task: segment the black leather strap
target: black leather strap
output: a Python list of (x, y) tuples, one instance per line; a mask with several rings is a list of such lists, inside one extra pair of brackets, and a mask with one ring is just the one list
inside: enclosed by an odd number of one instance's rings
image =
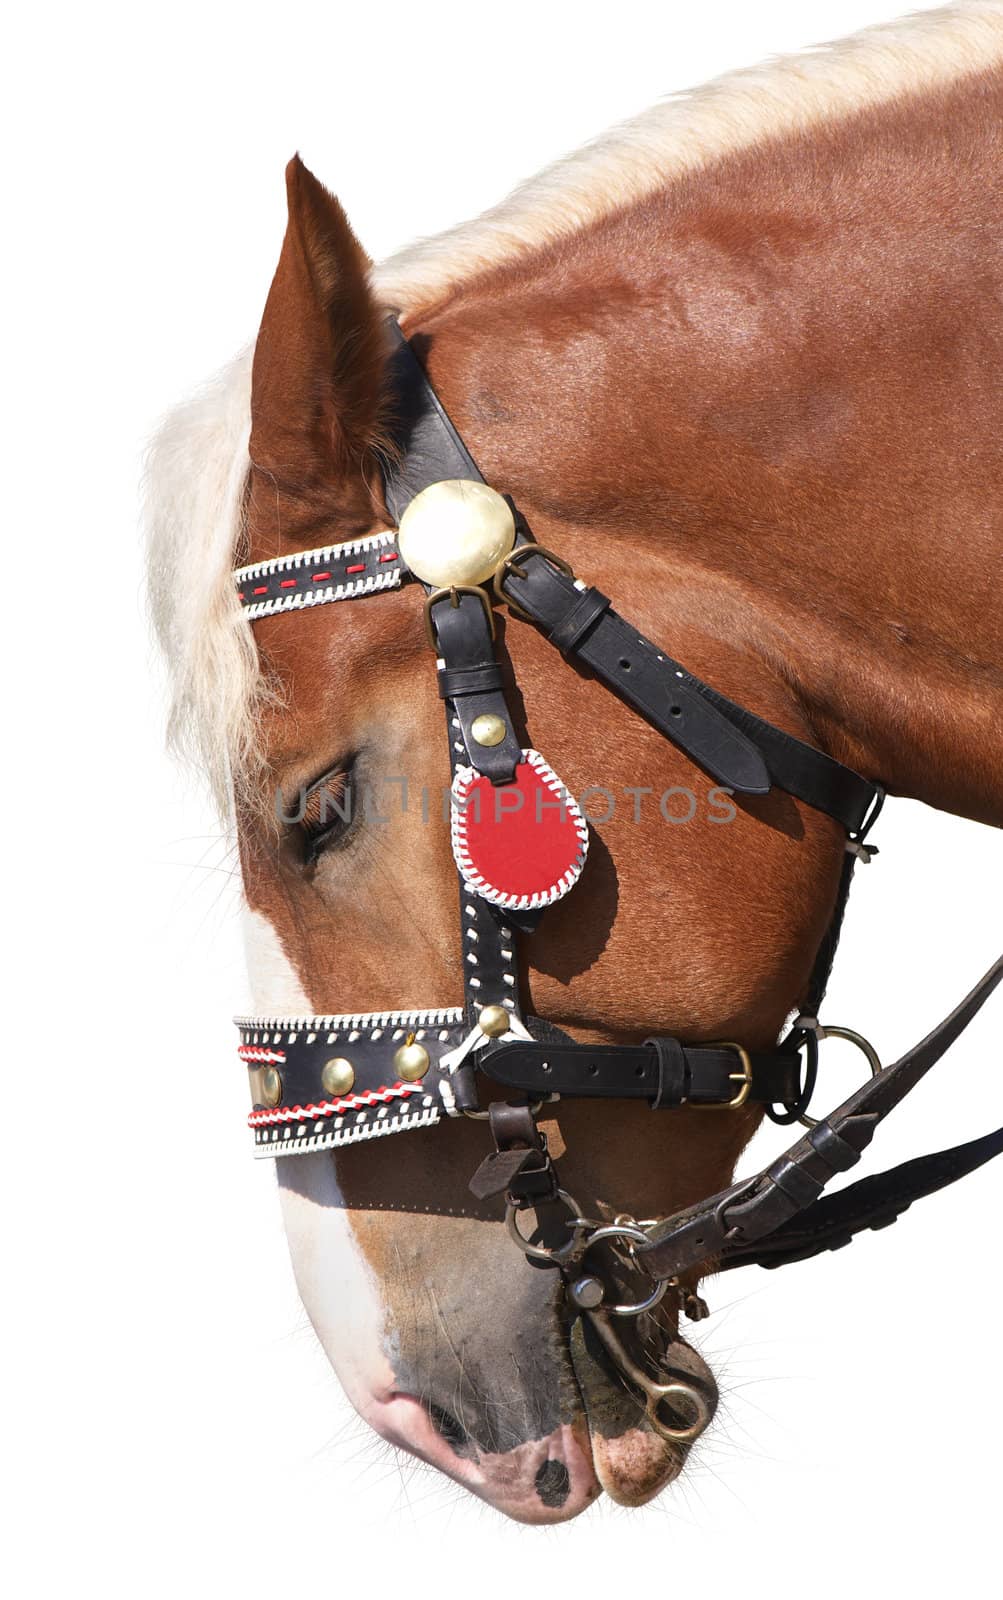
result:
[(432, 483), (449, 479), (484, 480), (435, 392), (395, 316), (387, 319), (387, 335), (390, 345), (386, 382), (392, 408), (391, 427), (394, 449), (381, 461), (387, 507), (397, 524), (410, 501)]
[(877, 787), (818, 749), (777, 728), (723, 696), (689, 672), (621, 618), (598, 590), (585, 588), (552, 565), (545, 554), (531, 549), (521, 552), (500, 585), (505, 596), (527, 613), (569, 657), (580, 659), (610, 688), (722, 783), (740, 793), (764, 793), (774, 784), (840, 821), (848, 833), (856, 837), (880, 795)]
[[(874, 1076), (767, 1169), (656, 1225), (650, 1232), (651, 1246), (641, 1246), (648, 1269), (661, 1279), (721, 1256), (726, 1248), (753, 1247), (817, 1203), (820, 1194), (834, 1176), (855, 1164), (880, 1122), (907, 1095), (953, 1043), (1003, 979), (1002, 957), (945, 1020), (903, 1057)], [(869, 1226), (868, 1208), (881, 1193), (880, 1189), (859, 1196), (861, 1227)], [(846, 1204), (852, 1208), (847, 1218), (837, 1213), (843, 1231), (852, 1222), (854, 1201)], [(896, 1192), (894, 1178), (889, 1177), (888, 1199), (891, 1204)], [(985, 1159), (996, 1153), (990, 1135)], [(958, 1176), (962, 1176), (963, 1159), (960, 1155)], [(757, 1259), (751, 1248), (748, 1259)]]
[(722, 1270), (752, 1264), (771, 1269), (845, 1246), (861, 1231), (891, 1226), (912, 1203), (967, 1176), (1003, 1152), (1003, 1126), (989, 1134), (956, 1147), (910, 1160), (889, 1170), (858, 1181), (834, 1195), (817, 1199), (799, 1214), (759, 1241), (737, 1237), (723, 1246), (717, 1269)]
[[(568, 1041), (542, 1044), (535, 1041), (504, 1042), (481, 1054), (477, 1065), (495, 1081), (533, 1096), (553, 1094), (587, 1098), (632, 1098), (649, 1100), (655, 1108), (669, 1109), (684, 1104), (724, 1105), (746, 1099), (764, 1103), (789, 1103), (798, 1097), (800, 1058), (796, 1053), (780, 1049), (767, 1053), (745, 1053), (732, 1046), (688, 1046), (669, 1038), (658, 1038), (638, 1046), (588, 1045)], [(748, 1084), (743, 1059), (749, 1062)]]
[(653, 1049), (655, 1057), (656, 1085), (651, 1105), (656, 1110), (684, 1104), (692, 1095), (692, 1080), (690, 1066), (685, 1048), (679, 1040), (672, 1037), (656, 1036), (643, 1042)]
[[(431, 610), (431, 621), (450, 692), (448, 702), (458, 719), (469, 764), (497, 785), (511, 783), (523, 751), (512, 729), (511, 719), (500, 685), (500, 668), (496, 659), (488, 614), (478, 595), (469, 591), (453, 591), (452, 597), (440, 600)], [(503, 740), (493, 745), (480, 744), (473, 734), (474, 720), (486, 714), (497, 718), (505, 729)]]
[[(439, 685), (444, 704), (451, 773), (466, 763), (496, 782), (511, 781), (521, 751), (512, 733), (511, 721), (500, 684), (502, 672), (495, 656), (486, 609), (476, 594), (459, 593), (455, 607), (446, 599), (432, 608), (433, 628), (442, 661)], [(483, 480), (395, 318), (386, 322), (389, 343), (388, 390), (392, 398), (393, 449), (382, 462), (386, 506), (397, 522), (412, 499), (432, 483), (451, 478)], [(461, 953), (467, 1028), (473, 1028), (482, 1007), (499, 1004), (520, 1018), (515, 927), (529, 933), (535, 924), (537, 913), (507, 914), (477, 894), (458, 876)], [(497, 747), (480, 746), (472, 737), (471, 723), (484, 711), (503, 717), (507, 731), (505, 741)], [(478, 1104), (474, 1058), (471, 1054), (452, 1079), (458, 1105), (472, 1111)]]

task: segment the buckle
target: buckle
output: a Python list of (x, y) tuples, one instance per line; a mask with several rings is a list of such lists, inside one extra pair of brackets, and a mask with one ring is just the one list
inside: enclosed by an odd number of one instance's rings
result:
[(424, 603), (424, 621), (426, 636), (430, 646), (437, 656), (440, 652), (438, 642), (435, 636), (432, 617), (432, 608), (447, 597), (454, 608), (459, 606), (459, 596), (463, 594), (472, 594), (477, 596), (483, 607), (488, 624), (492, 641), (496, 638), (494, 615), (487, 595), (483, 587), (470, 585), (455, 585), (438, 589), (428, 595)]
[(508, 574), (525, 579), (526, 575), (524, 568), (519, 563), (519, 558), (534, 554), (542, 556), (566, 576), (574, 580), (574, 573), (569, 563), (546, 547), (526, 542), (512, 551), (499, 563), (494, 572), (492, 582), (495, 595), (517, 615), (531, 622), (536, 620), (503, 590), (502, 585)]
[(731, 1049), (736, 1055), (742, 1070), (729, 1074), (729, 1081), (738, 1082), (741, 1086), (733, 1097), (728, 1102), (706, 1102), (690, 1101), (691, 1105), (700, 1110), (720, 1111), (739, 1108), (748, 1101), (753, 1085), (753, 1072), (749, 1051), (735, 1041), (721, 1040), (710, 1043), (706, 1048)]

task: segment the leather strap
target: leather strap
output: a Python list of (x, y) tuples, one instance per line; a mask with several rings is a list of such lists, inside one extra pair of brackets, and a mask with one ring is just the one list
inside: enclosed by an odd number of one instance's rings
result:
[[(496, 783), (510, 782), (521, 754), (500, 685), (501, 671), (495, 653), (486, 609), (478, 595), (460, 592), (454, 606), (447, 598), (432, 608), (432, 622), (441, 661), (439, 685), (444, 704), (451, 775), (459, 765), (470, 764)], [(385, 498), (391, 515), (397, 522), (412, 499), (431, 483), (453, 478), (484, 480), (449, 418), (395, 317), (386, 321), (389, 343), (388, 384), (393, 400), (393, 449), (382, 462)], [(474, 892), (458, 874), (461, 949), (466, 1023), (472, 1029), (483, 1007), (500, 1004), (521, 1020), (515, 931), (532, 932), (538, 914), (508, 914)], [(451, 1081), (458, 1106), (469, 1111), (478, 1105), (474, 1055), (456, 1070)], [(474, 718), (486, 711), (502, 717), (507, 730), (504, 742), (496, 747), (480, 746), (471, 734)]]
[[(749, 1100), (770, 1104), (790, 1104), (799, 1097), (800, 1057), (796, 1052), (780, 1049), (767, 1053), (740, 1052), (735, 1046), (688, 1046), (673, 1038), (652, 1038), (637, 1046), (525, 1041), (501, 1043), (479, 1055), (478, 1065), (493, 1081), (536, 1097), (554, 1094), (585, 1098), (648, 1099), (655, 1109), (670, 1109), (685, 1104), (724, 1105)], [(749, 1062), (748, 1078), (743, 1061)]]
[[(459, 722), (468, 763), (496, 785), (511, 784), (523, 751), (513, 732), (508, 708), (496, 675), (500, 676), (488, 614), (478, 595), (467, 591), (456, 591), (433, 606), (430, 616), (449, 691), (448, 702)], [(493, 715), (505, 728), (502, 741), (492, 746), (479, 743), (473, 735), (473, 722), (482, 715)]]
[(717, 1270), (753, 1264), (771, 1269), (846, 1246), (860, 1231), (881, 1229), (894, 1223), (912, 1203), (967, 1176), (1003, 1152), (1003, 1126), (986, 1135), (953, 1148), (917, 1158), (861, 1180), (834, 1195), (817, 1199), (798, 1215), (757, 1242), (738, 1238), (724, 1244)]
[(712, 689), (629, 625), (598, 590), (588, 588), (553, 566), (544, 553), (530, 549), (521, 552), (500, 583), (503, 595), (532, 618), (569, 658), (581, 660), (609, 688), (722, 783), (740, 793), (763, 794), (774, 784), (840, 821), (850, 836), (858, 836), (881, 794), (877, 787), (822, 751), (771, 725)]
[(448, 479), (484, 479), (447, 414), (395, 316), (387, 318), (387, 335), (390, 345), (386, 382), (393, 409), (391, 424), (394, 448), (381, 462), (387, 507), (396, 524), (412, 499), (432, 483)]
[[(661, 1222), (650, 1230), (651, 1245), (640, 1247), (647, 1267), (657, 1278), (666, 1278), (720, 1256), (727, 1248), (752, 1247), (813, 1206), (834, 1175), (855, 1165), (881, 1120), (908, 1094), (953, 1043), (1003, 979), (1003, 958), (999, 959), (955, 1009), (912, 1050), (872, 1078), (765, 1170)], [(872, 1225), (865, 1219), (879, 1189), (861, 1196), (860, 1227)], [(888, 1200), (894, 1201), (895, 1179), (889, 1177)], [(991, 1159), (994, 1136), (990, 1136), (985, 1159)], [(853, 1220), (852, 1208), (848, 1218), (839, 1218), (843, 1229)], [(964, 1163), (959, 1155), (959, 1177)]]

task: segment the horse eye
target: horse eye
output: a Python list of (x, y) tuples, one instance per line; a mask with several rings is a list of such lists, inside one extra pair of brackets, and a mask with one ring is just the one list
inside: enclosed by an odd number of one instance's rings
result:
[(352, 821), (353, 807), (353, 790), (350, 770), (338, 770), (330, 773), (309, 788), (304, 797), (299, 827), (303, 837), (305, 865), (313, 866), (321, 854), (344, 837)]

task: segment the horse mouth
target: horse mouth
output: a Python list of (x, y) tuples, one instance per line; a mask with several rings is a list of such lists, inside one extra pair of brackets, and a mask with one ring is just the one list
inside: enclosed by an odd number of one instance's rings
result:
[[(715, 1414), (719, 1393), (712, 1373), (697, 1351), (654, 1314), (634, 1319), (623, 1319), (615, 1331), (629, 1357), (657, 1383), (671, 1386), (672, 1393), (655, 1409), (662, 1428), (653, 1425), (645, 1396), (629, 1383), (586, 1318), (579, 1319), (570, 1330), (569, 1352), (587, 1423), (594, 1472), (601, 1488), (616, 1504), (636, 1508), (649, 1502), (681, 1474), (694, 1442)], [(692, 1433), (692, 1438), (669, 1438), (669, 1432)], [(674, 1398), (689, 1391), (695, 1401)]]
[[(623, 1507), (640, 1507), (651, 1500), (682, 1473), (693, 1439), (666, 1437), (668, 1431), (694, 1434), (694, 1406), (684, 1397), (697, 1395), (696, 1417), (702, 1427), (712, 1418), (718, 1390), (707, 1366), (693, 1348), (677, 1336), (670, 1313), (661, 1320), (657, 1313), (617, 1321), (617, 1339), (639, 1371), (673, 1390), (654, 1422), (644, 1392), (626, 1377), (587, 1315), (553, 1322), (550, 1338), (555, 1363), (526, 1397), (544, 1425), (485, 1430), (484, 1423), (451, 1398), (452, 1411), (431, 1400), (427, 1385), (404, 1381), (365, 1417), (380, 1432), (516, 1522), (555, 1523), (578, 1517), (604, 1492)], [(551, 1385), (557, 1383), (563, 1396), (556, 1408)]]

